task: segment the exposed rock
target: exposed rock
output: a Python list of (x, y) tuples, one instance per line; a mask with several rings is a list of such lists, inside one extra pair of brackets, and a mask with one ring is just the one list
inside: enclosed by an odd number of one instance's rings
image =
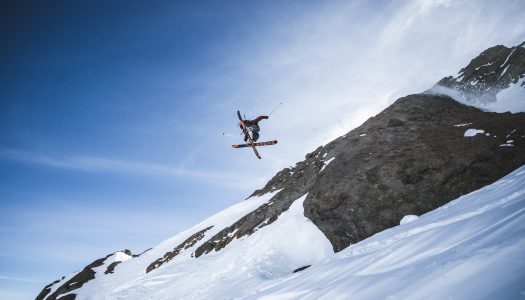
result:
[[(60, 280), (57, 280), (45, 287), (36, 298), (36, 300), (44, 300), (42, 299), (50, 300), (61, 299), (70, 300), (75, 299), (76, 295), (74, 294), (67, 294), (73, 291), (80, 288), (89, 281), (95, 278), (96, 273), (94, 269), (103, 265), (106, 260), (116, 253), (113, 253), (94, 261), (79, 272), (70, 279), (60, 285), (52, 294), (48, 295), (55, 284), (59, 284), (65, 277)], [(115, 261), (108, 266), (103, 274), (110, 274), (114, 272), (115, 268), (122, 261)], [(127, 250), (120, 251), (130, 256), (134, 257), (130, 250), (126, 249)]]
[(233, 240), (253, 233), (259, 229), (272, 223), (277, 220), (278, 216), (288, 209), (293, 202), (305, 194), (315, 184), (318, 173), (324, 164), (324, 159), (319, 156), (321, 148), (320, 146), (317, 150), (306, 155), (306, 160), (297, 164), (294, 168), (287, 168), (278, 173), (263, 189), (255, 191), (252, 196), (262, 195), (282, 189), (268, 202), (264, 204), (252, 212), (246, 215), (230, 226), (225, 228), (212, 237), (196, 249), (194, 256), (198, 257), (214, 250), (217, 251), (223, 248)]
[(113, 273), (116, 266), (122, 262), (120, 261), (116, 261), (114, 262), (109, 265), (104, 273), (105, 274), (111, 274)]
[(496, 101), (496, 94), (507, 87), (512, 83), (517, 83), (521, 78), (525, 76), (525, 41), (519, 45), (511, 48), (500, 45), (489, 48), (471, 61), (468, 66), (462, 69), (457, 77), (448, 76), (442, 79), (436, 84), (442, 86), (456, 90), (467, 102), (488, 104)]
[[(132, 256), (133, 258), (138, 257), (147, 252), (151, 250), (153, 248), (149, 248), (147, 249), (142, 252), (138, 254), (133, 254)], [(130, 250), (125, 250), (128, 251)], [(131, 254), (131, 251), (130, 252)]]
[[(42, 299), (51, 300), (62, 299), (71, 300), (76, 298), (76, 294), (70, 294), (63, 296), (61, 295), (68, 293), (81, 287), (87, 282), (95, 278), (95, 272), (93, 269), (102, 265), (107, 258), (114, 254), (110, 254), (105, 257), (96, 260), (87, 266), (81, 271), (74, 276), (69, 280), (62, 284), (55, 292), (48, 296), (46, 296), (49, 291), (43, 295), (44, 291), (52, 286), (53, 284), (46, 286), (42, 292), (37, 296), (36, 300), (44, 300)], [(55, 281), (56, 284), (60, 281)], [(39, 297), (42, 295), (41, 299)]]
[(310, 267), (312, 265), (308, 265), (298, 268), (291, 273), (296, 273), (304, 270)]
[(208, 227), (199, 231), (191, 236), (179, 245), (172, 251), (165, 253), (163, 257), (158, 259), (149, 265), (146, 270), (146, 274), (153, 270), (168, 262), (184, 250), (192, 247), (205, 236), (205, 232), (211, 229), (213, 226)]
[(51, 291), (51, 287), (56, 284), (60, 282), (60, 280), (64, 279), (64, 277), (61, 278), (63, 279), (56, 280), (53, 282), (44, 287), (42, 291), (38, 294), (36, 298), (37, 300), (44, 299)]
[[(316, 184), (310, 188), (304, 203), (305, 215), (319, 227), (332, 243), (335, 251), (339, 251), (351, 244), (358, 242), (380, 231), (398, 225), (399, 220), (406, 215), (420, 215), (441, 206), (449, 201), (493, 182), (525, 163), (525, 113), (513, 114), (488, 113), (459, 103), (448, 97), (419, 94), (400, 98), (389, 108), (346, 135), (326, 145), (336, 158), (316, 179)], [(484, 134), (465, 138), (464, 133), (469, 128), (483, 129), (490, 136)], [(509, 133), (515, 136), (512, 147), (500, 147), (507, 142)], [(469, 122), (470, 126), (453, 126)]]

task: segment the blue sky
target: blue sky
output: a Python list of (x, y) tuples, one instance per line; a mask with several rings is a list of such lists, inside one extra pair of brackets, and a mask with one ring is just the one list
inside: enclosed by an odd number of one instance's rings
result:
[[(481, 51), (496, 44), (515, 45), (525, 39), (524, 25), (525, 5), (523, 1), (435, 1), (23, 1), (5, 1), (0, 4), (0, 99), (2, 106), (0, 119), (0, 299), (31, 299), (46, 284), (116, 250), (128, 248), (137, 253), (154, 246), (166, 238), (243, 199), (283, 168), (295, 164), (308, 152), (355, 127), (403, 95), (424, 91), (445, 75), (453, 75)], [(278, 139), (280, 144), (261, 149), (262, 160), (256, 160), (249, 149), (231, 149), (230, 144), (239, 142), (235, 113), (238, 108), (249, 117), (268, 113), (282, 101), (282, 106), (270, 119), (262, 122), (261, 140)]]

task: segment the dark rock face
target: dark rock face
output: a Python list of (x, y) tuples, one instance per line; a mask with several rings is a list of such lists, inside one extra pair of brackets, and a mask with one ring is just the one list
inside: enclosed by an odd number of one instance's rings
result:
[[(316, 183), (309, 191), (304, 203), (305, 215), (315, 223), (331, 242), (335, 251), (339, 251), (376, 233), (399, 224), (400, 219), (405, 215), (412, 214), (419, 215), (432, 210), (462, 195), (480, 188), (495, 181), (525, 163), (525, 113), (513, 114), (508, 113), (502, 114), (483, 112), (475, 108), (463, 105), (448, 97), (419, 94), (398, 99), (393, 105), (346, 135), (328, 144), (321, 152), (327, 151), (329, 156), (335, 156), (335, 160), (317, 176)], [(482, 129), (490, 135), (481, 134), (471, 137), (465, 137), (464, 132), (468, 129)], [(513, 140), (511, 147), (501, 146), (509, 140)], [(471, 123), (467, 126), (453, 126), (466, 123)]]
[(205, 236), (205, 232), (211, 229), (214, 226), (210, 226), (192, 235), (187, 239), (179, 245), (172, 251), (165, 253), (163, 257), (158, 259), (149, 265), (146, 270), (146, 274), (153, 270), (168, 262), (184, 250), (192, 247)]
[(117, 265), (121, 263), (121, 261), (116, 261), (114, 262), (109, 265), (104, 273), (105, 274), (112, 274), (114, 271)]
[[(60, 286), (55, 292), (48, 296), (46, 296), (49, 292), (51, 287), (53, 284), (46, 286), (42, 292), (37, 296), (36, 300), (47, 299), (45, 300), (68, 299), (76, 299), (76, 294), (70, 294), (66, 296), (61, 297), (61, 295), (68, 293), (81, 287), (87, 282), (95, 278), (95, 271), (92, 269), (102, 265), (107, 258), (113, 254), (110, 254), (105, 257), (96, 260), (87, 266), (81, 271), (72, 278)], [(47, 293), (43, 294), (46, 289), (49, 291)], [(57, 283), (59, 281), (54, 281)]]
[(469, 102), (477, 103), (490, 103), (496, 101), (496, 94), (503, 89), (507, 88), (512, 83), (517, 83), (525, 74), (525, 41), (517, 46), (510, 48), (500, 45), (489, 48), (471, 61), (468, 66), (460, 70), (459, 76), (455, 77), (449, 76), (440, 80), (437, 85), (453, 89), (456, 91)]
[[(37, 300), (41, 299), (45, 299), (45, 298), (51, 291), (51, 287), (55, 284), (59, 283), (61, 281), (59, 280), (55, 280), (55, 281), (51, 283), (44, 287), (42, 291), (38, 294), (36, 298)], [(62, 279), (64, 278), (63, 276)]]
[[(64, 283), (52, 294), (48, 295), (51, 291), (52, 286), (59, 283), (65, 278), (63, 276), (61, 280), (57, 280), (50, 284), (45, 287), (39, 294), (36, 298), (36, 300), (44, 300), (42, 299), (51, 300), (59, 299), (62, 300), (72, 300), (76, 298), (76, 294), (70, 294), (63, 296), (61, 296), (72, 291), (80, 288), (86, 283), (91, 280), (95, 278), (96, 272), (92, 269), (102, 266), (107, 258), (114, 254), (113, 253), (101, 258), (96, 260), (87, 266), (81, 271), (74, 276), (69, 280)], [(109, 265), (104, 274), (109, 274), (113, 273), (115, 268), (120, 262), (114, 262)], [(133, 255), (130, 250), (126, 249), (127, 250), (121, 251), (130, 256), (135, 257), (139, 255)]]

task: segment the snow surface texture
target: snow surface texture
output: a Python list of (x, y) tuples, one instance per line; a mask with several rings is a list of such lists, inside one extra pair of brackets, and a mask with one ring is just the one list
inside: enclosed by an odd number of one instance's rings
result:
[[(78, 293), (77, 299), (226, 299), (243, 296), (252, 293), (252, 288), (266, 282), (289, 275), (293, 270), (306, 265), (316, 264), (333, 255), (332, 246), (326, 238), (310, 220), (303, 216), (303, 202), (306, 195), (295, 201), (288, 211), (284, 212), (272, 225), (263, 227), (253, 234), (234, 241), (224, 249), (196, 258), (191, 257), (191, 253), (208, 238), (269, 200), (276, 192), (258, 197), (253, 197), (210, 218), (191, 229), (168, 240), (141, 256), (122, 263), (115, 269), (115, 273), (103, 276), (86, 284)], [(148, 264), (172, 249), (190, 235), (211, 225), (215, 226), (206, 233), (206, 237), (190, 249), (186, 250), (161, 267), (146, 274), (145, 270)]]
[(420, 217), (417, 221), (395, 227), (375, 235), (359, 243), (350, 246), (329, 259), (302, 272), (254, 288), (253, 299), (524, 299), (525, 292), (525, 165), (493, 184), (464, 196)]
[[(303, 202), (306, 195), (299, 199), (271, 225), (262, 228), (250, 236), (235, 240), (224, 249), (195, 259), (190, 254), (200, 243), (182, 253), (170, 262), (147, 274), (145, 270), (148, 264), (198, 230), (215, 224), (213, 229), (205, 233), (208, 237), (250, 211), (269, 200), (274, 193), (251, 198), (212, 217), (191, 229), (168, 240), (137, 258), (130, 259), (117, 266), (115, 273), (99, 277), (82, 288), (77, 299), (348, 299), (517, 299), (525, 297), (525, 165), (495, 183), (457, 199), (427, 214), (408, 217), (412, 221), (379, 233), (336, 254), (325, 237), (303, 214)], [(311, 264), (310, 268), (293, 274), (294, 269)]]
[(407, 224), (411, 222), (413, 222), (417, 220), (418, 220), (418, 216), (414, 215), (407, 215), (403, 217), (400, 222), (400, 225)]
[(520, 112), (525, 112), (525, 77), (514, 84), (511, 84), (510, 87), (501, 91), (497, 95), (497, 102), (493, 103), (488, 109), (495, 112), (505, 112), (509, 111), (513, 113)]

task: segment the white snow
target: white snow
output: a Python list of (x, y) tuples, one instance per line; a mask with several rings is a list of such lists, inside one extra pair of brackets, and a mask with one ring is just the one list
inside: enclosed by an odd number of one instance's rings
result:
[[(300, 198), (272, 224), (261, 228), (251, 235), (235, 240), (220, 251), (193, 258), (189, 255), (203, 241), (152, 272), (145, 274), (145, 269), (150, 263), (200, 229), (213, 224), (217, 226), (205, 234), (210, 236), (270, 199), (273, 194), (251, 198), (212, 217), (191, 229), (168, 240), (141, 256), (121, 263), (112, 274), (98, 277), (81, 288), (77, 299), (521, 299), (525, 288), (525, 189), (525, 165), (517, 170), (489, 186), (461, 197), (429, 213), (419, 216), (406, 216), (401, 220), (402, 225), (383, 231), (334, 255), (330, 243), (314, 224), (304, 216), (303, 205), (306, 194)], [(306, 270), (292, 274), (293, 270), (306, 265), (313, 265)]]
[(465, 131), (464, 136), (465, 137), (472, 137), (478, 134), (484, 134), (485, 132), (484, 130), (478, 129), (469, 129)]
[(324, 164), (319, 172), (319, 173), (323, 171), (327, 165), (331, 163), (335, 158), (336, 157), (333, 157), (331, 158), (325, 162), (324, 163)]
[[(139, 257), (120, 263), (113, 274), (103, 275), (87, 283), (79, 291), (77, 299), (197, 299), (228, 298), (235, 293), (242, 295), (247, 288), (273, 278), (281, 277), (304, 265), (315, 264), (333, 254), (332, 246), (326, 238), (312, 222), (304, 216), (302, 204), (306, 195), (295, 201), (288, 211), (284, 212), (274, 223), (259, 229), (252, 235), (235, 240), (220, 251), (206, 254), (198, 258), (190, 257), (194, 250), (213, 235), (223, 229), (266, 202), (279, 191), (259, 197), (253, 197), (223, 211), (192, 228), (169, 239)], [(145, 270), (150, 263), (163, 256), (165, 252), (170, 251), (192, 234), (211, 225), (215, 226), (206, 233), (206, 237), (165, 264), (147, 274)]]
[(492, 65), (494, 62), (489, 62), (489, 63), (482, 65), (474, 69), (476, 70), (476, 71), (483, 67)]
[(57, 289), (68, 281), (72, 279), (73, 277), (79, 273), (79, 271), (78, 271), (76, 272), (75, 272), (66, 276), (58, 282), (51, 286), (50, 291), (48, 294), (48, 295), (52, 295)]
[(491, 185), (459, 198), (436, 210), (421, 216), (417, 221), (387, 230), (345, 249), (331, 258), (302, 272), (253, 288), (259, 293), (243, 299), (457, 299), (522, 299), (525, 283), (525, 166)]
[(419, 217), (416, 215), (407, 215), (403, 217), (400, 222), (400, 225), (407, 224), (414, 221), (418, 220)]
[(456, 127), (462, 127), (472, 125), (472, 123), (463, 123), (454, 125)]
[(506, 59), (500, 66), (501, 67), (503, 67), (508, 61), (517, 48), (515, 49), (513, 49), (509, 54)]
[(507, 135), (506, 136), (507, 140), (510, 136), (511, 137), (512, 134), (516, 132), (516, 129), (515, 129)]
[(363, 137), (367, 135), (368, 134), (361, 134), (358, 136)]
[(516, 84), (511, 84), (508, 88), (501, 91), (496, 95), (498, 101), (492, 104), (490, 110), (496, 112), (506, 112), (508, 111), (514, 113), (521, 112), (525, 112), (525, 88), (523, 85), (525, 82), (525, 77), (523, 77)]
[(501, 147), (513, 147), (514, 145), (514, 140), (513, 140), (508, 139), (510, 136), (511, 134), (515, 132), (515, 130), (508, 135), (507, 136), (507, 140), (506, 143), (498, 145)]
[(525, 86), (523, 85), (525, 82), (525, 76), (516, 83), (511, 84), (508, 88), (501, 90), (496, 96), (497, 101), (488, 103), (485, 99), (478, 99), (473, 102), (468, 100), (459, 92), (453, 89), (438, 85), (436, 85), (427, 91), (429, 94), (446, 95), (461, 103), (479, 108), (483, 110), (495, 112), (510, 112), (512, 113), (525, 112)]
[(502, 77), (506, 72), (510, 65), (509, 63), (502, 72), (498, 78), (498, 79)]

